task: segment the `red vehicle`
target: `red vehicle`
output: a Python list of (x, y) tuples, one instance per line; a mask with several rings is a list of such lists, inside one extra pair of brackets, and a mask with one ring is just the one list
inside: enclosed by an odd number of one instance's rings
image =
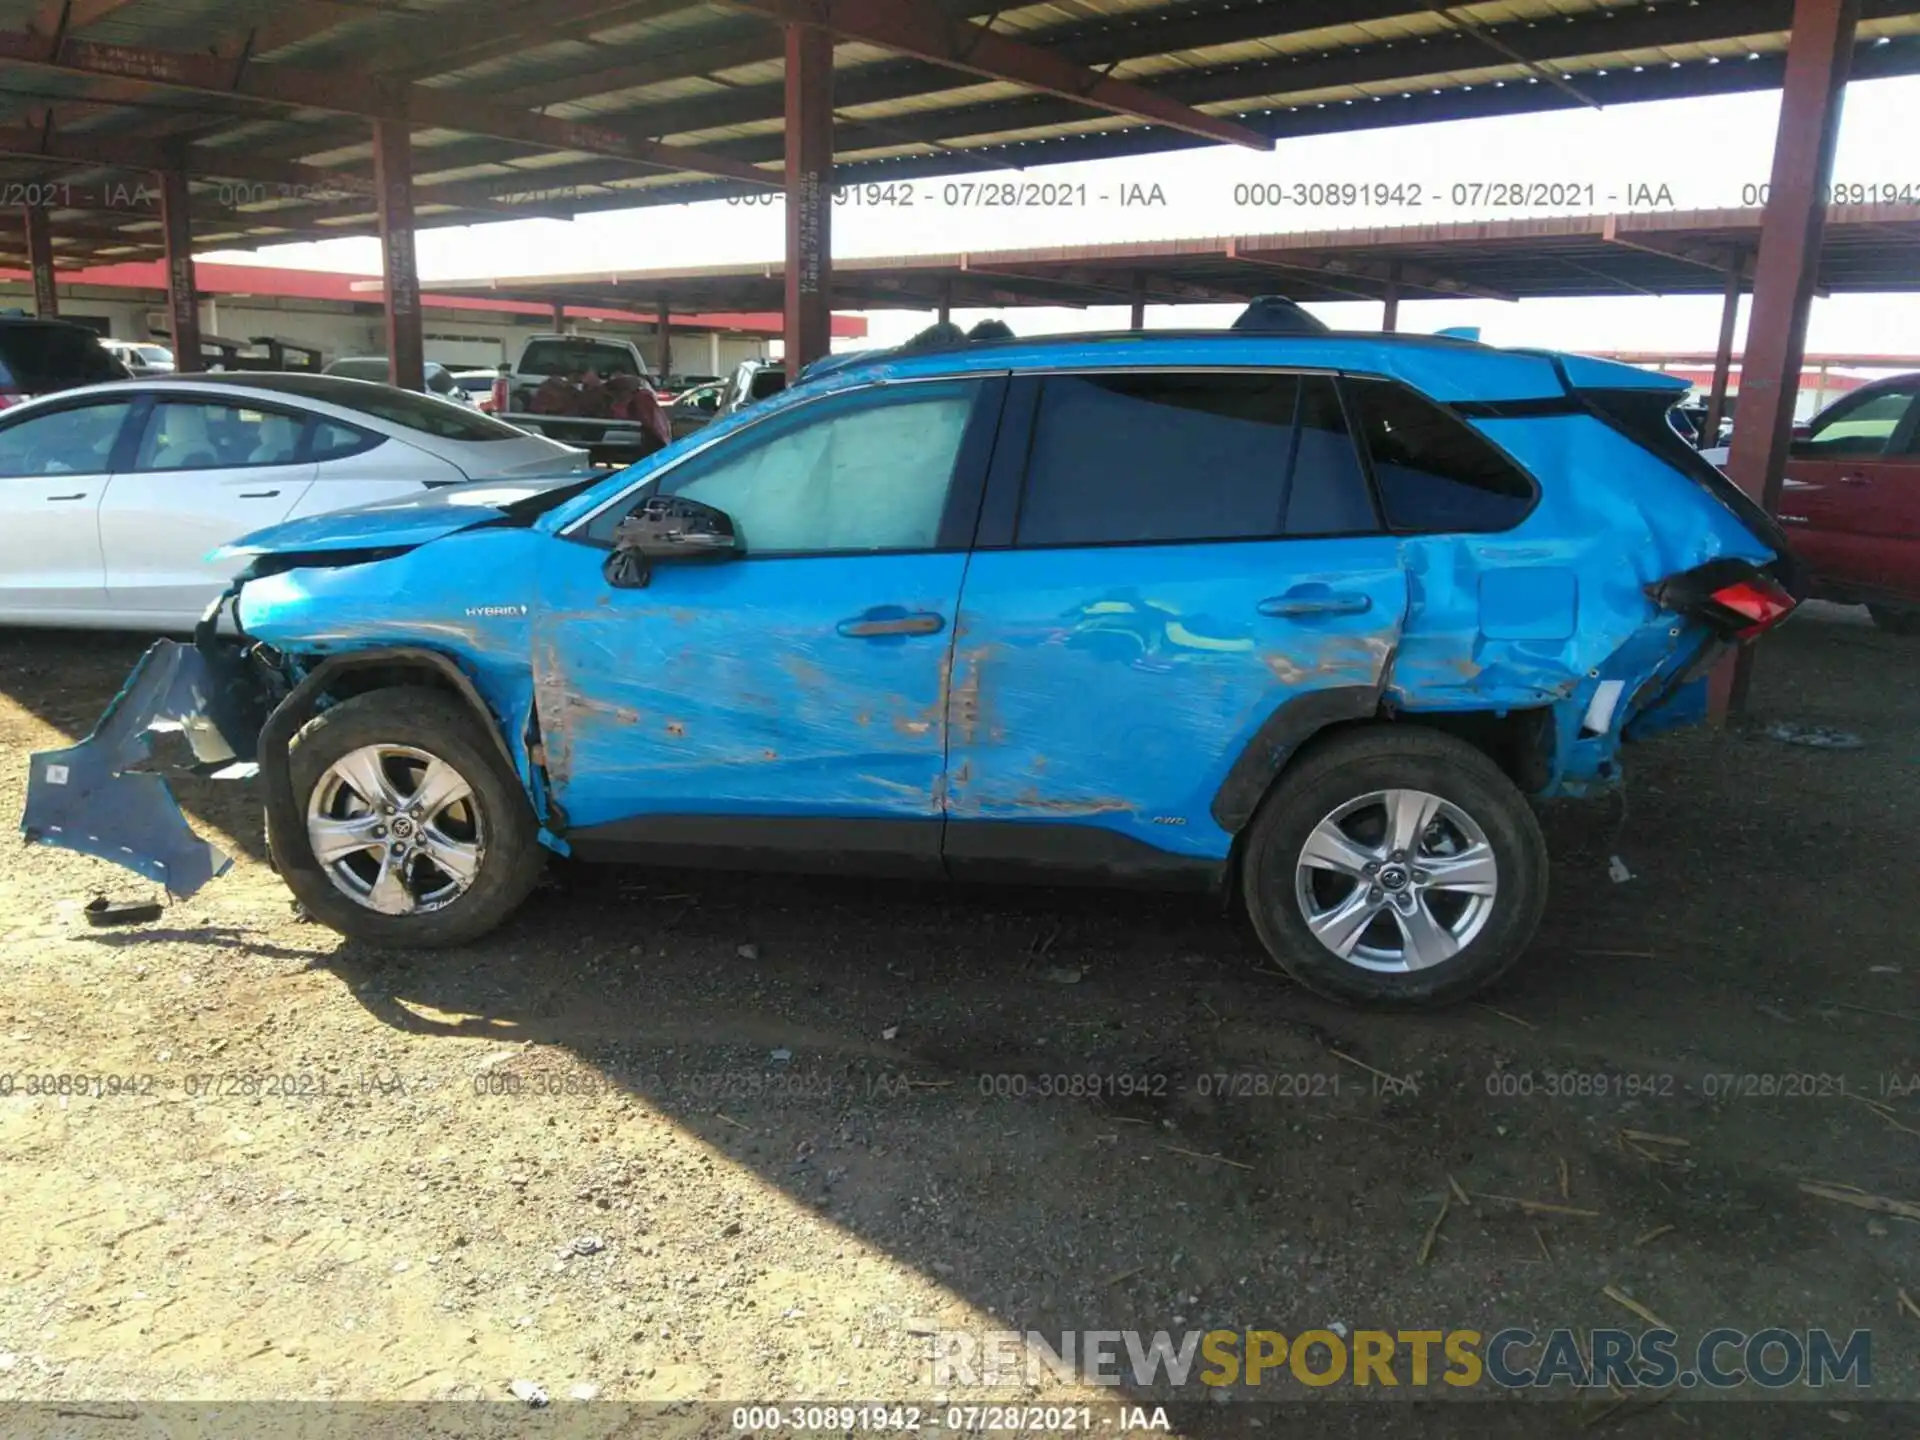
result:
[(1778, 515), (1797, 553), (1809, 567), (1816, 596), (1848, 603), (1865, 603), (1878, 626), (1898, 634), (1920, 634), (1920, 373), (1874, 382), (1836, 402), (1794, 433)]

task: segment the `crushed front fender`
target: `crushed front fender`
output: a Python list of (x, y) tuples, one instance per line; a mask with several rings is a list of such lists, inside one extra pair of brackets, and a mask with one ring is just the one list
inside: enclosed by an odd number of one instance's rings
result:
[(32, 755), (21, 829), (26, 842), (62, 847), (118, 863), (164, 886), (170, 896), (183, 899), (226, 871), (232, 859), (192, 830), (154, 759), (154, 735), (180, 735), (191, 750), (192, 761), (166, 767), (186, 773), (239, 779), (252, 773), (260, 698), (243, 673), (244, 662), (235, 650), (160, 640), (145, 653), (90, 735), (76, 746)]

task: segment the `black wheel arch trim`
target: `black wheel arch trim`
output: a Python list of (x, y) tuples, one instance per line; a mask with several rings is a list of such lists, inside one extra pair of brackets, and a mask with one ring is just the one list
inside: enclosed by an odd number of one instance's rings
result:
[[(449, 682), (483, 725), (511, 775), (519, 775), (497, 721), (471, 680), (451, 657), (426, 647), (384, 647), (333, 655), (311, 669), (269, 714), (259, 733), (259, 772), (270, 826), (283, 836), (298, 835), (303, 825), (290, 774), (289, 749), (296, 732), (319, 712), (318, 699), (335, 679), (355, 669), (400, 666), (431, 669)], [(321, 873), (298, 847), (280, 847), (282, 861)]]
[(1301, 746), (1330, 725), (1376, 717), (1383, 689), (1375, 685), (1331, 687), (1297, 695), (1282, 703), (1259, 728), (1230, 769), (1211, 802), (1210, 813), (1223, 830), (1235, 835), (1245, 828), (1274, 781)]

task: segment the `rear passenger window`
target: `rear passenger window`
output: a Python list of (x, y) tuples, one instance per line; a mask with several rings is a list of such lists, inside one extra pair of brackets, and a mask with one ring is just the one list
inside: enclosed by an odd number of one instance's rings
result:
[(1254, 539), (1372, 529), (1376, 522), (1331, 381), (1300, 375), (1190, 372), (1056, 377), (1043, 382), (1015, 542), (1023, 547)]
[(1460, 418), (1393, 382), (1362, 380), (1349, 385), (1389, 527), (1397, 531), (1438, 532), (1503, 530), (1517, 524), (1530, 510), (1536, 492), (1530, 477)]

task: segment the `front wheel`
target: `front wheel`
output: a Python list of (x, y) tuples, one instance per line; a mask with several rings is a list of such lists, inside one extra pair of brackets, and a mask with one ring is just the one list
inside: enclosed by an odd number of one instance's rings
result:
[(1429, 1008), (1456, 1002), (1484, 988), (1517, 961), (1537, 928), (1545, 904), (1548, 866), (1544, 839), (1532, 810), (1515, 785), (1481, 752), (1443, 733), (1395, 725), (1349, 733), (1312, 750), (1284, 774), (1253, 820), (1244, 858), (1244, 889), (1254, 926), (1276, 962), (1304, 987), (1347, 1003)]
[(301, 824), (290, 836), (269, 832), (276, 866), (309, 915), (348, 937), (379, 948), (442, 947), (465, 943), (495, 928), (522, 902), (541, 874), (544, 858), (535, 817), (517, 780), (471, 713), (461, 703), (430, 689), (396, 687), (343, 700), (307, 723), (289, 746), (289, 774)]

